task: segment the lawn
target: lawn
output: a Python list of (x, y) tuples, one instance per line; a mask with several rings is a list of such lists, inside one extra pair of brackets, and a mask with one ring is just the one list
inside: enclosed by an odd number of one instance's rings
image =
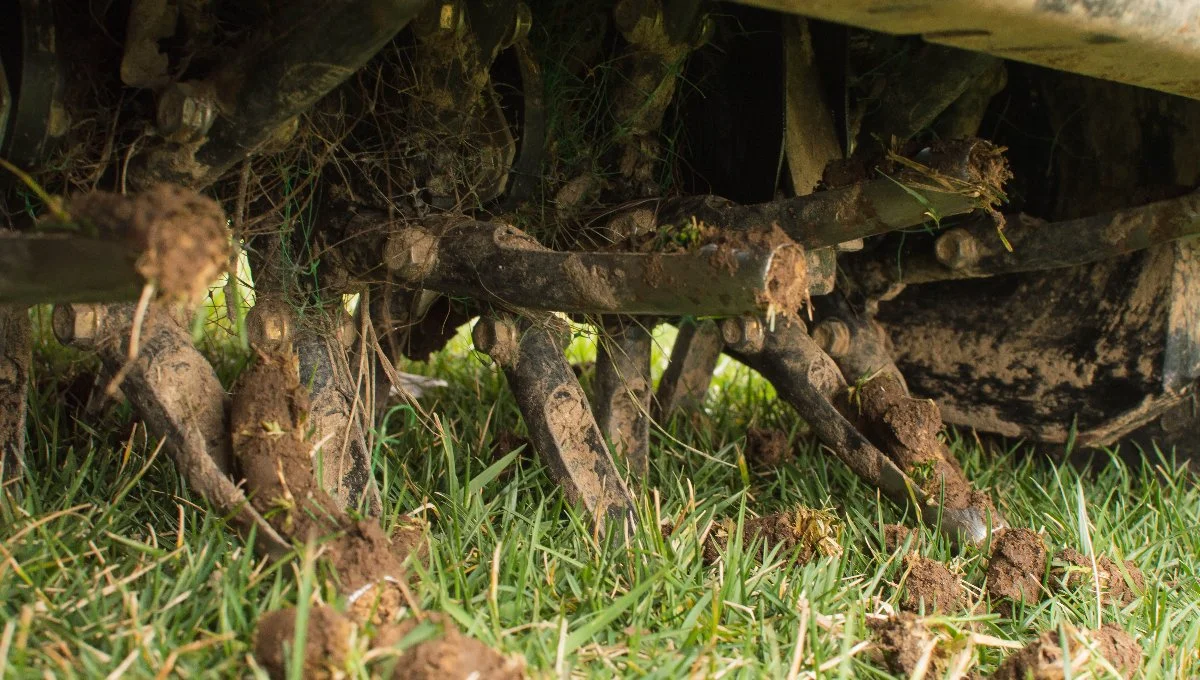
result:
[[(1193, 677), (1200, 672), (1200, 493), (1192, 473), (1175, 471), (1169, 455), (1151, 451), (1132, 467), (1111, 452), (1098, 452), (1088, 464), (1068, 464), (1028, 452), (1021, 444), (982, 443), (971, 432), (946, 433), (970, 477), (991, 494), (1013, 525), (1038, 530), (1052, 554), (1065, 547), (1136, 564), (1145, 574), (1146, 587), (1124, 606), (1101, 596), (1089, 574), (1038, 603), (1017, 604), (1006, 617), (983, 594), (987, 549), (957, 551), (928, 529), (891, 553), (883, 548), (883, 524), (911, 521), (818, 448), (792, 410), (774, 400), (770, 387), (735, 364), (725, 364), (703, 412), (681, 415), (653, 432), (652, 474), (637, 483), (642, 522), (628, 543), (596, 541), (588, 519), (570, 507), (530, 451), (495, 446), (523, 429), (501, 375), (460, 338), (429, 364), (401, 367), (445, 378), (450, 385), (424, 398), (418, 408), (395, 406), (373, 437), (377, 477), (385, 494), (385, 528), (410, 513), (429, 522), (429, 563), (417, 566), (413, 595), (421, 610), (445, 612), (467, 634), (508, 654), (522, 655), (532, 676), (892, 677), (876, 646), (872, 625), (894, 612), (902, 602), (906, 546), (944, 563), (965, 582), (970, 608), (923, 617), (938, 650), (986, 675), (1012, 650), (1050, 629), (1068, 636), (1112, 622), (1131, 634), (1145, 651), (1140, 676)], [(251, 653), (256, 620), (265, 612), (305, 601), (346, 604), (309, 560), (261, 561), (184, 485), (156, 443), (119, 403), (87, 409), (74, 398), (87, 383), (87, 362), (47, 345), (41, 349), (31, 407), (27, 473), (0, 500), (0, 677), (244, 677), (262, 674)], [(730, 541), (715, 560), (706, 559), (703, 537), (737, 532), (744, 519), (799, 507), (829, 509), (840, 522), (840, 554), (799, 562), (783, 551)], [(764, 470), (745, 462), (745, 430), (750, 426), (784, 429), (792, 439), (795, 456), (783, 466)], [(219, 358), (221, 377), (231, 380), (246, 355), (236, 349)], [(1107, 677), (1110, 665), (1091, 656), (1072, 677)], [(359, 649), (344, 664), (347, 676), (366, 675), (369, 658)], [(586, 354), (586, 337), (573, 350)]]

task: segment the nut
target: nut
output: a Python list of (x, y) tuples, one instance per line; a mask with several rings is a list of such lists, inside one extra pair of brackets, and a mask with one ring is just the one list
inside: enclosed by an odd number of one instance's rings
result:
[(762, 350), (765, 342), (765, 332), (762, 322), (756, 317), (745, 316), (736, 318), (729, 318), (722, 321), (720, 327), (723, 340), (727, 346), (735, 351), (744, 352), (753, 354)]
[(181, 142), (194, 142), (204, 138), (211, 127), (216, 115), (215, 104), (212, 97), (205, 93), (201, 87), (187, 83), (177, 83), (166, 88), (159, 96), (156, 112), (156, 125), (159, 133), (164, 137)]
[(826, 319), (813, 328), (810, 334), (815, 343), (827, 354), (832, 357), (839, 358), (845, 356), (851, 349), (851, 334), (847, 325), (839, 319)]
[(516, 326), (511, 322), (491, 317), (481, 317), (472, 330), (472, 338), (476, 349), (489, 355), (499, 364), (506, 367), (515, 365), (518, 354), (519, 344), (518, 332)]
[(349, 349), (354, 346), (358, 338), (358, 328), (353, 317), (342, 310), (339, 314), (339, 322), (336, 327), (335, 331), (339, 342), (345, 349)]
[(97, 304), (74, 303), (55, 305), (52, 317), (52, 325), (55, 336), (61, 343), (83, 348), (93, 347), (100, 332), (100, 327), (103, 317), (103, 308)]
[(976, 264), (979, 258), (978, 245), (975, 237), (965, 230), (960, 228), (948, 231), (938, 238), (935, 244), (935, 253), (937, 260), (950, 269), (957, 270), (967, 269)]
[(432, 233), (418, 227), (411, 227), (400, 230), (388, 237), (384, 251), (384, 262), (389, 271), (401, 279), (413, 281), (423, 279), (431, 272), (438, 259), (438, 240)]
[(254, 306), (248, 312), (246, 318), (246, 328), (249, 341), (252, 346), (269, 347), (278, 347), (291, 341), (292, 331), (291, 309), (281, 300), (270, 298), (258, 300)]

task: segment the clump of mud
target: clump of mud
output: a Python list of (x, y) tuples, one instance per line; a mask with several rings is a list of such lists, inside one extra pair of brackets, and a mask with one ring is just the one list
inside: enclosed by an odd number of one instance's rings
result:
[(907, 574), (905, 581), (905, 595), (901, 605), (907, 611), (952, 612), (962, 608), (966, 599), (964, 590), (958, 577), (950, 571), (945, 564), (911, 552), (903, 561)]
[(99, 235), (128, 241), (140, 254), (135, 264), (136, 271), (147, 281), (155, 285), (160, 299), (197, 304), (228, 263), (230, 248), (225, 215), (218, 203), (189, 189), (169, 184), (160, 184), (132, 196), (96, 191), (73, 197), (66, 206), (71, 218), (83, 228)]
[[(1092, 653), (1077, 639), (1070, 639), (1064, 646), (1058, 631), (1046, 631), (1024, 648), (1010, 655), (992, 675), (993, 680), (1060, 680), (1065, 677), (1068, 662), (1073, 675), (1077, 675), (1087, 664)], [(1089, 639), (1100, 654), (1124, 677), (1132, 677), (1140, 665), (1143, 654), (1143, 648), (1124, 631), (1109, 623), (1097, 630), (1078, 632), (1079, 637)]]
[[(353, 626), (350, 621), (330, 607), (315, 607), (309, 611), (305, 642), (302, 677), (321, 680), (343, 674), (349, 649)], [(290, 647), (296, 640), (296, 609), (287, 609), (267, 613), (260, 618), (253, 643), (255, 657), (272, 678), (285, 678)]]
[[(827, 511), (798, 506), (792, 510), (762, 517), (746, 519), (743, 524), (742, 541), (743, 548), (748, 548), (757, 540), (761, 540), (758, 558), (764, 557), (778, 546), (777, 557), (794, 556), (794, 563), (805, 564), (818, 555), (836, 557), (842, 553), (840, 542), (841, 524), (836, 515)], [(711, 534), (704, 550), (705, 562), (712, 563), (718, 560), (721, 552), (726, 549), (730, 538), (735, 534), (735, 525), (727, 520), (722, 526)]]
[(1042, 600), (1042, 581), (1046, 570), (1048, 554), (1040, 536), (1029, 528), (1007, 529), (998, 535), (989, 562), (986, 574), (987, 590), (997, 610), (1007, 616), (1012, 614), (1012, 602), (1022, 602), (1033, 603)]
[(524, 664), (520, 658), (504, 656), (476, 640), (462, 635), (448, 617), (440, 614), (429, 614), (422, 620), (408, 619), (399, 623), (383, 627), (372, 642), (372, 648), (378, 650), (399, 645), (406, 642), (405, 638), (419, 634), (418, 627), (433, 626), (436, 630), (431, 637), (406, 648), (395, 659), (392, 677), (397, 680), (448, 680), (452, 678), (475, 678), (479, 680), (518, 680), (525, 677)]
[(1098, 580), (1103, 600), (1127, 606), (1145, 588), (1145, 579), (1139, 568), (1133, 562), (1127, 561), (1123, 564), (1129, 580), (1118, 565), (1108, 557), (1098, 555), (1095, 559), (1095, 573), (1091, 558), (1074, 549), (1066, 548), (1058, 553), (1052, 561), (1051, 573), (1060, 588), (1072, 589), (1086, 583), (1089, 588), (1094, 588), (1093, 580)]
[(258, 352), (257, 361), (244, 371), (234, 389), (230, 419), (234, 453), (246, 483), (252, 504), (278, 532), (296, 542), (323, 541), (321, 556), (335, 567), (342, 591), (352, 594), (358, 613), (370, 612), (372, 620), (387, 621), (400, 605), (399, 583), (404, 577), (402, 564), (409, 551), (403, 546), (394, 546), (375, 521), (354, 521), (319, 485), (310, 454), (313, 444), (305, 439), (309, 400), (300, 383), (296, 356), (278, 349), (271, 353)]
[[(449, 680), (453, 678), (475, 678), (479, 680), (519, 680), (525, 677), (523, 660), (519, 657), (506, 657), (476, 640), (462, 635), (448, 617), (437, 613), (380, 626), (370, 644), (372, 655), (383, 659), (372, 670), (372, 677), (387, 677), (384, 672), (390, 669), (390, 677), (396, 680)], [(355, 627), (350, 619), (327, 605), (309, 610), (301, 677), (319, 679), (343, 677)], [(290, 647), (296, 639), (296, 609), (288, 609), (268, 613), (261, 618), (254, 638), (254, 655), (271, 678), (287, 678), (287, 664), (290, 659)], [(394, 647), (398, 653), (388, 653)]]
[(941, 677), (948, 660), (948, 650), (938, 642), (937, 637), (929, 628), (922, 619), (911, 613), (905, 612), (881, 621), (875, 620), (868, 622), (875, 634), (877, 651), (888, 669), (898, 676), (911, 677), (922, 663), (924, 658), (928, 656), (926, 677)]
[(763, 468), (777, 468), (792, 459), (792, 449), (787, 433), (779, 429), (750, 427), (746, 432), (746, 440), (745, 455), (748, 463), (752, 466)]
[(910, 551), (919, 549), (922, 536), (920, 532), (903, 525), (897, 524), (886, 524), (883, 528), (883, 548), (886, 553), (890, 554), (894, 554), (901, 550), (909, 540), (910, 536), (916, 536), (910, 547)]
[(947, 509), (977, 508), (981, 517), (999, 517), (988, 497), (973, 488), (957, 461), (938, 437), (943, 425), (940, 410), (932, 400), (913, 398), (895, 376), (882, 374), (855, 389), (853, 399), (863, 422), (863, 430), (873, 442), (925, 491)]

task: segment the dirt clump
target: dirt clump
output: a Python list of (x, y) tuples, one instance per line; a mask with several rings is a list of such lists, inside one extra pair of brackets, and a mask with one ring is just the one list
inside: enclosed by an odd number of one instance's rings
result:
[(792, 459), (792, 451), (790, 441), (787, 433), (779, 429), (750, 427), (746, 433), (745, 456), (750, 465), (763, 468), (777, 468)]
[(193, 304), (199, 301), (228, 263), (230, 247), (224, 212), (217, 202), (192, 190), (169, 184), (158, 184), (138, 194), (126, 195), (95, 191), (76, 196), (69, 201), (67, 210), (73, 221), (98, 234), (127, 240), (139, 252), (134, 268), (146, 281), (155, 284), (159, 298)]
[[(302, 677), (320, 680), (342, 674), (349, 649), (349, 643), (353, 628), (352, 623), (344, 616), (327, 605), (310, 609), (304, 645)], [(253, 642), (254, 656), (272, 678), (287, 678), (287, 664), (290, 646), (295, 643), (296, 629), (296, 609), (287, 609), (269, 612), (260, 618)]]
[[(795, 563), (804, 564), (818, 556), (839, 556), (843, 550), (840, 544), (841, 525), (837, 517), (831, 512), (799, 506), (791, 510), (761, 517), (744, 519), (742, 535), (742, 548), (749, 548), (756, 540), (762, 539), (757, 557), (762, 558), (778, 546), (777, 557), (794, 556)], [(736, 531), (734, 523), (727, 520), (722, 526), (711, 533), (704, 549), (704, 558), (707, 563), (715, 563)]]
[(1087, 556), (1072, 548), (1065, 548), (1052, 559), (1051, 573), (1060, 588), (1071, 589), (1086, 583), (1089, 588), (1095, 587), (1093, 583), (1093, 573), (1097, 577), (1103, 600), (1127, 606), (1145, 588), (1145, 579), (1139, 568), (1131, 561), (1124, 562), (1125, 572), (1110, 558), (1101, 555), (1095, 558), (1095, 572), (1093, 572), (1092, 560)]
[(916, 550), (919, 546), (921, 542), (921, 533), (903, 525), (897, 524), (886, 524), (883, 528), (883, 549), (890, 554), (895, 554), (904, 547), (910, 536), (916, 537), (909, 550)]
[[(474, 639), (461, 634), (449, 618), (440, 614), (429, 614), (422, 620), (411, 618), (396, 624), (383, 627), (372, 642), (372, 648), (377, 650), (402, 644), (410, 634), (421, 635), (423, 639), (415, 644), (408, 646), (392, 661), (387, 662), (394, 668), (391, 677), (397, 680), (446, 680), (452, 678), (475, 678), (479, 680), (518, 680), (526, 677), (523, 660), (518, 657), (505, 656)], [(417, 629), (423, 625), (432, 625), (436, 629), (428, 639)]]
[[(335, 567), (343, 592), (361, 594), (364, 587), (377, 585), (386, 590), (393, 589), (403, 576), (402, 555), (398, 557), (391, 543), (375, 521), (357, 521), (350, 518), (319, 484), (310, 455), (312, 445), (306, 438), (309, 402), (306, 392), (300, 383), (296, 356), (286, 351), (259, 352), (256, 361), (242, 373), (234, 390), (230, 418), (234, 453), (246, 483), (253, 507), (261, 512), (276, 530), (295, 541), (323, 540), (320, 555)], [(367, 597), (367, 601), (378, 601), (381, 597)], [(385, 599), (394, 600), (399, 596), (394, 594)]]
[(904, 586), (905, 595), (901, 605), (903, 609), (914, 612), (923, 610), (929, 612), (937, 611), (952, 612), (961, 609), (966, 598), (960, 580), (942, 563), (911, 552), (904, 560), (907, 575)]
[(929, 628), (922, 619), (909, 612), (903, 612), (884, 621), (875, 620), (869, 621), (868, 625), (873, 629), (876, 640), (876, 649), (885, 665), (892, 673), (907, 677), (912, 676), (926, 655), (930, 655), (927, 677), (940, 677), (948, 659), (947, 651), (943, 645), (938, 644), (937, 636)]
[[(1068, 640), (1065, 651), (1059, 631), (1046, 631), (1025, 647), (1009, 656), (991, 676), (994, 680), (1059, 680), (1066, 676), (1066, 665), (1070, 663), (1072, 675), (1078, 674), (1088, 661), (1091, 654), (1078, 639)], [(1141, 646), (1124, 631), (1109, 623), (1097, 630), (1080, 632), (1077, 636), (1090, 638), (1100, 655), (1125, 677), (1131, 677), (1140, 665), (1143, 653)]]
[(998, 534), (988, 565), (986, 574), (987, 590), (998, 611), (1009, 617), (1012, 612), (1011, 602), (1039, 602), (1042, 597), (1042, 580), (1046, 570), (1048, 554), (1039, 534), (1029, 529), (1019, 528), (1006, 530)]

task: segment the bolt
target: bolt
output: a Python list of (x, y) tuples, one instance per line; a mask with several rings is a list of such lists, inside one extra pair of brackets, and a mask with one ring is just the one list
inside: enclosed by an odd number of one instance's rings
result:
[(765, 342), (765, 331), (759, 318), (748, 316), (734, 318), (729, 318), (722, 321), (720, 327), (722, 337), (726, 345), (735, 351), (744, 352), (752, 354), (762, 350)]
[(384, 261), (388, 270), (400, 278), (408, 280), (420, 280), (427, 276), (432, 270), (438, 259), (438, 241), (434, 235), (423, 229), (416, 227), (409, 227), (401, 230), (389, 236), (384, 249)]
[(851, 334), (847, 325), (839, 319), (826, 319), (813, 328), (810, 334), (815, 343), (827, 354), (833, 357), (838, 358), (845, 356), (851, 349)]
[(979, 258), (978, 245), (975, 237), (965, 230), (960, 228), (956, 228), (948, 231), (938, 238), (935, 244), (935, 254), (938, 261), (947, 267), (954, 270), (960, 270), (969, 268), (976, 264)]
[(502, 366), (514, 366), (516, 362), (519, 342), (517, 329), (514, 324), (508, 321), (485, 316), (480, 318), (472, 330), (472, 338), (476, 349), (489, 355)]
[(292, 334), (291, 311), (284, 301), (272, 298), (259, 299), (246, 315), (246, 328), (249, 341), (252, 346), (269, 347), (277, 347), (290, 342)]
[(156, 112), (156, 123), (158, 131), (163, 137), (182, 142), (196, 142), (206, 135), (215, 119), (216, 112), (213, 98), (203, 91), (201, 87), (188, 83), (177, 83), (166, 88), (159, 96)]
[(52, 317), (52, 325), (54, 333), (59, 342), (65, 345), (71, 345), (82, 348), (94, 347), (100, 332), (100, 328), (103, 318), (103, 308), (97, 304), (72, 303), (55, 305)]

